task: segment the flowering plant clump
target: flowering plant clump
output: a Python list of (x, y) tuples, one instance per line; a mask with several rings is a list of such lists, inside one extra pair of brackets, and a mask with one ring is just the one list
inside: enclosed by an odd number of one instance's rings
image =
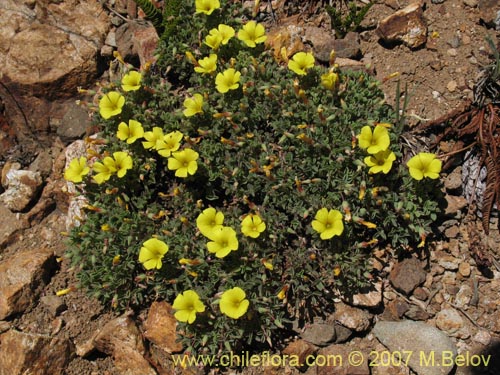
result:
[(123, 78), (97, 94), (94, 119), (100, 131), (96, 137), (88, 138), (89, 154), (70, 162), (64, 177), (76, 185), (87, 201), (83, 224), (71, 230), (68, 253), (82, 288), (114, 309), (146, 309), (153, 300), (163, 299), (172, 304), (181, 340), (189, 352), (219, 354), (227, 349), (235, 351), (258, 344), (273, 346), (291, 333), (294, 320), (300, 325), (333, 311), (332, 297), (336, 294), (352, 294), (383, 275), (371, 267), (374, 249), (396, 256), (424, 244), (439, 211), (437, 196), (441, 164), (435, 155), (420, 153), (408, 161), (399, 140), (403, 129), (391, 125), (396, 113), (386, 104), (378, 82), (365, 73), (339, 70), (332, 59), (330, 67), (321, 66), (310, 52), (303, 51), (286, 58), (266, 49), (267, 31), (237, 2), (189, 0), (180, 2), (178, 13), (172, 20), (180, 31), (163, 40), (157, 52), (159, 59), (155, 65), (137, 71), (122, 62)]

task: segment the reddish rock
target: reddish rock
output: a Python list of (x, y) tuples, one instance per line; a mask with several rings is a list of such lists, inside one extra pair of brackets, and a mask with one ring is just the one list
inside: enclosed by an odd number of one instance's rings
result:
[(310, 343), (304, 340), (299, 339), (290, 343), (288, 346), (283, 349), (282, 354), (285, 355), (292, 356), (298, 359), (298, 363), (304, 365), (306, 364), (306, 359), (311, 357), (317, 350), (317, 347)]
[(43, 335), (24, 333), (13, 330), (10, 330), (0, 335), (0, 375), (50, 374), (51, 375), (61, 375), (65, 373), (66, 366), (69, 362), (71, 353), (71, 343), (67, 340), (53, 338)]
[(123, 375), (156, 375), (156, 373), (151, 367), (148, 362), (144, 357), (145, 350), (140, 331), (132, 318), (126, 315), (122, 315), (106, 324), (102, 329), (92, 340), (93, 346), (99, 351), (112, 356), (117, 370)]
[(377, 35), (385, 41), (388, 42), (402, 42), (410, 48), (416, 48), (421, 46), (426, 43), (427, 37), (427, 28), (426, 23), (423, 17), (422, 3), (421, 1), (417, 1), (394, 13), (381, 21), (376, 31)]
[(159, 38), (155, 28), (153, 27), (149, 27), (147, 28), (139, 29), (134, 32), (133, 37), (133, 47), (136, 54), (138, 55), (141, 66), (142, 68), (148, 63), (156, 61), (155, 54), (158, 44)]
[(40, 291), (40, 287), (46, 284), (49, 280), (57, 265), (53, 251), (49, 248), (35, 249), (23, 250), (0, 262), (0, 320), (10, 316), (11, 314), (23, 312), (38, 296)]
[(176, 330), (177, 322), (173, 314), (171, 305), (164, 301), (160, 302), (154, 302), (151, 306), (148, 313), (147, 319), (144, 324), (144, 330), (145, 328), (144, 336), (149, 340), (168, 353), (173, 353), (182, 351), (183, 347), (181, 343), (175, 341), (177, 340)]
[(0, 203), (0, 249), (4, 248), (7, 245), (12, 242), (21, 229), (23, 229), (26, 227), (25, 223), (18, 219), (15, 214), (10, 211), (4, 204)]
[(426, 272), (422, 268), (420, 261), (415, 258), (410, 258), (396, 264), (390, 274), (389, 279), (391, 283), (396, 289), (405, 293), (406, 294), (410, 294), (415, 288), (423, 283), (426, 279)]

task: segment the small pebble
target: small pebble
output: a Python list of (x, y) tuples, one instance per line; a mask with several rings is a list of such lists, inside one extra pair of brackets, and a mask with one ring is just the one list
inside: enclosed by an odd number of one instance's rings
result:
[(458, 86), (456, 81), (453, 80), (451, 81), (447, 84), (447, 88), (449, 92), (453, 92), (457, 89), (457, 85)]
[(481, 344), (485, 346), (489, 345), (491, 340), (491, 336), (489, 332), (483, 330), (479, 330), (473, 338), (472, 340)]
[(438, 99), (441, 95), (438, 91), (432, 91), (432, 95), (434, 99)]
[(462, 38), (462, 43), (465, 45), (469, 45), (471, 43), (471, 39), (470, 36), (466, 35), (463, 35)]
[(459, 264), (458, 272), (464, 277), (469, 277), (471, 273), (471, 267), (469, 263), (467, 262), (463, 262)]
[(463, 3), (467, 6), (473, 8), (477, 6), (479, 2), (478, 0), (463, 0)]
[(447, 50), (447, 54), (452, 57), (456, 57), (458, 54), (458, 50), (457, 52), (456, 48), (451, 48)]

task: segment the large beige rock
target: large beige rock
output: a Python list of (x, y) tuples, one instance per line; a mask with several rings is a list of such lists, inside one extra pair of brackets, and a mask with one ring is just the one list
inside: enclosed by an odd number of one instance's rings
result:
[(0, 375), (50, 374), (51, 375), (62, 375), (70, 359), (71, 349), (71, 345), (68, 340), (58, 339), (44, 335), (24, 333), (14, 330), (10, 330), (0, 335)]
[(23, 312), (38, 296), (41, 286), (47, 283), (51, 275), (57, 266), (55, 256), (50, 248), (35, 248), (20, 251), (0, 262), (0, 320), (4, 319), (12, 314)]

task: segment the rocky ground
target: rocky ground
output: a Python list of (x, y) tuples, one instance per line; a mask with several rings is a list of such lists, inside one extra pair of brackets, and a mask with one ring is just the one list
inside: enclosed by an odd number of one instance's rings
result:
[[(97, 81), (106, 79), (106, 67), (115, 49), (137, 66), (151, 57), (156, 37), (153, 30), (140, 20), (133, 1), (28, 1), (0, 0), (0, 153), (1, 184), (0, 193), (0, 375), (32, 374), (66, 375), (204, 373), (200, 368), (174, 366), (168, 353), (180, 350), (173, 337), (175, 325), (167, 304), (158, 302), (141, 314), (117, 316), (75, 287), (75, 278), (64, 257), (70, 199), (62, 175), (67, 157), (89, 130), (89, 115), (76, 103), (76, 87), (93, 87)], [(460, 161), (455, 167), (442, 173), (448, 208), (427, 251), (398, 262), (380, 249), (373, 264), (386, 277), (376, 283), (374, 290), (346, 301), (334, 301), (336, 310), (330, 318), (304, 327), (282, 352), (299, 356), (341, 354), (343, 366), (300, 368), (308, 374), (500, 374), (500, 272), (494, 261), (500, 259), (498, 217), (493, 217), (488, 237), (464, 197)], [(496, 0), (438, 0), (418, 2), (387, 0), (374, 4), (363, 21), (361, 31), (336, 40), (320, 1), (261, 1), (261, 10), (271, 35), (285, 35), (290, 50), (312, 47), (317, 56), (327, 56), (334, 47), (341, 65), (369, 71), (380, 79), (389, 103), (394, 103), (397, 80), (408, 87), (409, 105), (406, 113), (410, 126), (442, 116), (471, 98), (481, 66), (491, 62), (485, 36), (490, 35), (498, 44), (500, 3)], [(287, 365), (282, 368), (263, 366), (242, 370), (250, 374), (299, 373), (297, 368)], [(462, 355), (454, 369), (441, 354), (450, 352)], [(349, 355), (358, 350), (364, 358), (357, 367), (348, 363)], [(494, 260), (488, 271), (480, 267), (478, 254)], [(412, 355), (399, 362), (397, 354), (403, 351)], [(480, 361), (492, 355), (487, 367)], [(434, 364), (428, 356), (434, 349)], [(67, 294), (55, 295), (65, 289)]]

